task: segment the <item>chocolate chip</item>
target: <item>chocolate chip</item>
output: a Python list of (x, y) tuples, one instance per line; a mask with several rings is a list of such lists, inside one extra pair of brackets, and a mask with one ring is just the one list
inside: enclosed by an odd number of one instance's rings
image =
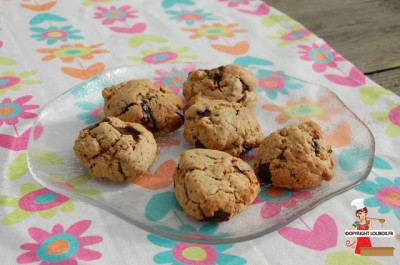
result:
[(197, 139), (195, 143), (195, 147), (198, 148), (206, 148), (201, 141)]
[(126, 176), (124, 172), (120, 161), (118, 164), (118, 169), (117, 169), (119, 173), (123, 176), (124, 181), (126, 181), (128, 177)]
[(129, 108), (134, 105), (136, 104), (132, 103), (127, 105), (126, 105), (124, 109), (122, 111), (120, 115), (124, 114), (129, 111)]
[(249, 89), (248, 85), (246, 84), (245, 83), (241, 78), (240, 81), (242, 85), (243, 91), (248, 91)]
[(247, 153), (254, 148), (253, 147), (253, 146), (245, 144), (242, 145), (243, 152), (242, 150), (241, 156), (246, 154)]
[(331, 146), (328, 151), (328, 153), (332, 153), (333, 152)]
[(125, 135), (130, 135), (136, 140), (138, 139), (141, 134), (141, 132), (132, 127), (119, 128), (113, 127), (116, 129), (122, 134)]
[(268, 163), (263, 163), (265, 164), (260, 164), (258, 170), (258, 177), (261, 183), (263, 183), (267, 185), (272, 184), (271, 178), (271, 174), (270, 169), (269, 170), (270, 164)]
[(312, 139), (311, 145), (314, 149), (316, 154), (318, 154), (320, 151), (320, 147), (318, 143), (317, 139)]
[(90, 125), (84, 128), (83, 130), (89, 130), (89, 131), (93, 129), (94, 129), (99, 126), (100, 122), (96, 123), (92, 125)]
[(220, 209), (216, 211), (213, 216), (209, 217), (206, 217), (202, 220), (206, 221), (215, 222), (228, 221), (230, 215), (228, 214), (224, 211)]
[(184, 110), (182, 109), (178, 109), (178, 111), (176, 111), (176, 113), (180, 118), (182, 122), (183, 124), (185, 119), (184, 116)]
[(107, 118), (105, 118), (102, 120), (94, 124), (90, 125), (87, 127), (82, 130), (89, 130), (89, 131), (99, 126), (101, 124), (99, 123), (106, 122), (110, 122), (109, 118), (105, 117)]
[(154, 118), (151, 110), (149, 106), (144, 102), (142, 102), (141, 105), (142, 109), (143, 117), (141, 121), (147, 128), (154, 132), (158, 131), (158, 129)]
[(210, 70), (204, 70), (209, 77), (213, 80), (215, 86), (219, 86), (219, 84), (222, 78), (225, 66), (221, 66), (220, 67)]
[(200, 117), (198, 118), (209, 117), (211, 115), (211, 111), (207, 110), (203, 111), (204, 112), (200, 111), (197, 111), (196, 114)]
[(148, 102), (149, 101), (153, 100), (153, 99), (157, 98), (154, 94), (147, 97)]
[(283, 151), (278, 157), (279, 160), (281, 161), (285, 161), (286, 160), (284, 156)]

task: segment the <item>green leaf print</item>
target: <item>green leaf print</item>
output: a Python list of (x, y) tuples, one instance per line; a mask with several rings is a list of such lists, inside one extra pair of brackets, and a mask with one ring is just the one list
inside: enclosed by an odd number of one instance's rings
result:
[(129, 45), (133, 48), (135, 48), (139, 47), (145, 43), (148, 42), (152, 42), (163, 43), (167, 42), (167, 39), (163, 37), (155, 35), (147, 34), (139, 34), (141, 35), (136, 35), (132, 37), (129, 41)]
[(16, 61), (11, 58), (0, 56), (0, 65), (16, 65)]
[(7, 169), (6, 174), (7, 178), (10, 180), (15, 180), (20, 178), (25, 175), (28, 171), (28, 167), (25, 153), (20, 153), (15, 159), (9, 166)]
[(361, 99), (364, 103), (368, 105), (374, 105), (381, 95), (386, 95), (390, 96), (391, 95), (395, 95), (394, 93), (382, 87), (378, 86), (368, 86), (366, 87), (362, 87), (360, 90), (359, 95)]
[(338, 251), (340, 252), (335, 252), (328, 255), (327, 255), (325, 264), (328, 265), (341, 265), (345, 264), (358, 265), (380, 265), (380, 263), (371, 259), (368, 257), (355, 255), (354, 253), (347, 251)]
[(31, 152), (31, 156), (34, 163), (42, 164), (43, 165), (53, 166), (64, 165), (64, 161), (63, 158), (56, 154), (56, 153), (38, 149), (33, 149)]

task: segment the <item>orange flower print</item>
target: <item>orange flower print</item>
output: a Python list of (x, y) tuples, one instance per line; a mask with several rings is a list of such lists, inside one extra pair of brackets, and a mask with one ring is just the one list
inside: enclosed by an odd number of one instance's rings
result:
[(236, 33), (248, 32), (246, 31), (248, 30), (240, 29), (233, 29), (239, 25), (236, 23), (232, 23), (225, 25), (223, 25), (219, 23), (215, 23), (211, 25), (204, 24), (199, 27), (201, 28), (182, 28), (182, 30), (193, 33), (190, 37), (192, 39), (197, 39), (203, 37), (205, 37), (211, 40), (215, 40), (220, 39), (218, 38), (222, 36), (225, 37), (234, 37)]
[(103, 49), (96, 49), (104, 44), (97, 44), (89, 46), (85, 46), (84, 44), (79, 43), (74, 45), (64, 44), (59, 47), (61, 48), (52, 49), (48, 48), (38, 49), (37, 51), (41, 53), (45, 53), (49, 54), (42, 58), (42, 61), (48, 61), (57, 58), (61, 59), (62, 62), (66, 63), (70, 63), (74, 61), (74, 60), (78, 58), (82, 59), (87, 60), (93, 59), (93, 55), (96, 54), (107, 53), (110, 51)]
[(169, 187), (173, 182), (173, 174), (175, 169), (177, 165), (175, 161), (171, 159), (164, 162), (160, 165), (154, 173), (147, 172), (139, 178), (135, 179), (130, 182), (145, 189), (152, 190), (158, 190)]
[(328, 95), (327, 97), (321, 98), (315, 102), (308, 98), (304, 97), (297, 101), (293, 100), (289, 100), (286, 102), (286, 106), (280, 106), (272, 104), (264, 104), (262, 107), (264, 110), (282, 112), (276, 117), (275, 121), (278, 123), (284, 123), (291, 119), (295, 119), (299, 122), (303, 122), (312, 119), (318, 119), (324, 121), (330, 120), (330, 115), (338, 112), (339, 110), (335, 108), (331, 107), (325, 107), (332, 98)]

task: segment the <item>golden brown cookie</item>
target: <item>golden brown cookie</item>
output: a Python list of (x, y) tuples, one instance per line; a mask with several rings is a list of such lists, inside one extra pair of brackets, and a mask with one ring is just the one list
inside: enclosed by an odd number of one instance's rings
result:
[(258, 156), (257, 154), (255, 165), (255, 171), (260, 181), (266, 184), (272, 184), (279, 187), (298, 189), (309, 188), (321, 184), (323, 180), (328, 181), (334, 177), (333, 173), (334, 161), (331, 147), (324, 139), (319, 125), (314, 122), (310, 121), (308, 122), (291, 125), (272, 133), (264, 139), (260, 146)]
[(200, 69), (189, 73), (187, 80), (183, 85), (183, 95), (190, 105), (195, 103), (200, 98), (216, 99), (239, 103), (246, 107), (251, 107), (255, 105), (257, 100), (257, 95), (254, 91), (257, 86), (258, 82), (255, 76), (242, 67), (232, 64), (231, 64), (208, 70)]
[(124, 121), (132, 122), (141, 124), (154, 134), (156, 137), (168, 134), (180, 128), (183, 123), (183, 104), (179, 96), (174, 93), (170, 88), (163, 86), (154, 86), (151, 81), (146, 79), (138, 79), (125, 82), (106, 88), (102, 92), (104, 100), (104, 112), (105, 116), (110, 116), (117, 117)]
[(198, 148), (205, 148), (224, 151), (234, 156), (239, 156), (244, 154), (253, 148), (258, 146), (261, 142), (263, 138), (258, 121), (252, 111), (238, 103), (232, 103), (221, 100), (213, 100), (201, 99), (189, 108), (185, 113), (184, 136), (186, 140)]
[(94, 176), (101, 179), (106, 179), (114, 181), (124, 181), (133, 179), (139, 177), (145, 173), (155, 158), (157, 148), (155, 140), (152, 134), (140, 124), (124, 122), (118, 118), (112, 117), (108, 117), (102, 121), (80, 131), (74, 145), (74, 150), (77, 157), (85, 168)]
[(181, 154), (178, 166), (175, 171), (173, 177), (175, 189), (175, 195), (179, 203), (187, 214), (196, 220), (217, 221), (225, 221), (231, 218), (235, 214), (241, 211), (248, 205), (252, 203), (259, 193), (260, 187), (258, 180), (250, 166), (240, 159), (221, 151), (205, 149), (194, 149), (185, 151)]

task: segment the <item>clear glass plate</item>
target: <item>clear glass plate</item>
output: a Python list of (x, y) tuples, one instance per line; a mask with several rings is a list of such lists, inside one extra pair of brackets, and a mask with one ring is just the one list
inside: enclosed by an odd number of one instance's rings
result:
[[(178, 63), (159, 65), (137, 65), (111, 69), (100, 74), (84, 82), (69, 90), (44, 107), (36, 119), (30, 141), (27, 157), (30, 171), (36, 180), (44, 186), (62, 195), (83, 201), (107, 211), (140, 228), (157, 235), (179, 241), (206, 244), (216, 244), (240, 242), (262, 236), (278, 229), (327, 200), (353, 187), (367, 178), (372, 166), (374, 154), (374, 139), (368, 128), (329, 89), (288, 76), (261, 68), (247, 68), (255, 74), (260, 82), (257, 91), (259, 98), (254, 110), (265, 136), (277, 129), (298, 121), (313, 120), (319, 124), (332, 145), (335, 159), (335, 178), (315, 188), (301, 191), (292, 191), (287, 189), (263, 188), (254, 203), (228, 221), (220, 223), (210, 223), (194, 221), (184, 213), (175, 199), (172, 176), (182, 150), (194, 148), (185, 141), (182, 134), (183, 128), (165, 137), (158, 138), (158, 156), (146, 175), (131, 183), (117, 184), (98, 180), (89, 176), (74, 155), (73, 145), (79, 131), (102, 118), (102, 100), (101, 90), (108, 86), (132, 79), (147, 78), (156, 83), (169, 85), (177, 93), (182, 96), (180, 88), (189, 71), (199, 68), (212, 68), (220, 65), (199, 63)], [(252, 165), (257, 150), (251, 150), (243, 159)]]

